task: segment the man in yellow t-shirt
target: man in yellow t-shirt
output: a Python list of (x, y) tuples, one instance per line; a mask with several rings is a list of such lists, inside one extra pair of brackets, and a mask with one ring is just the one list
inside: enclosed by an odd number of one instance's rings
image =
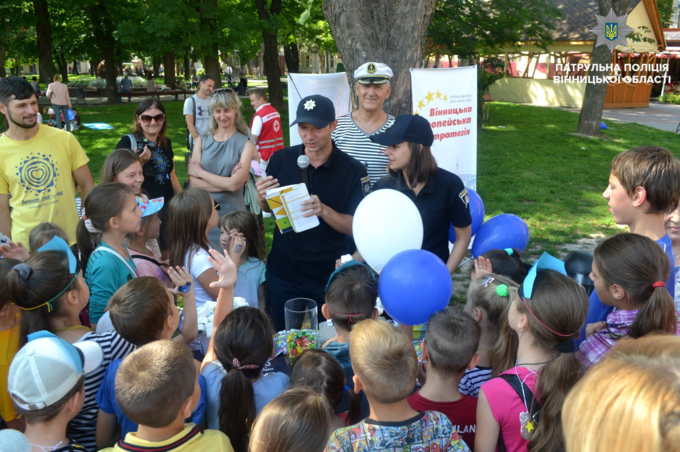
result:
[(12, 241), (27, 244), (30, 232), (37, 225), (43, 222), (52, 222), (60, 226), (68, 236), (70, 244), (75, 243), (78, 218), (75, 201), (75, 184), (79, 184), (83, 200), (94, 185), (88, 165), (89, 160), (76, 138), (70, 133), (37, 124), (38, 102), (29, 82), (18, 77), (8, 77), (0, 81), (0, 112), (4, 115), (8, 129), (0, 139), (0, 233), (7, 235)]

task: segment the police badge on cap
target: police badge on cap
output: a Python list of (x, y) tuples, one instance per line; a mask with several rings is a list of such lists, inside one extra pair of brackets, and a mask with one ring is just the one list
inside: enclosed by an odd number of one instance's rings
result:
[(393, 76), (393, 72), (388, 66), (382, 63), (372, 62), (368, 62), (359, 67), (354, 73), (354, 77), (357, 82), (364, 85), (377, 84), (383, 84), (388, 83)]

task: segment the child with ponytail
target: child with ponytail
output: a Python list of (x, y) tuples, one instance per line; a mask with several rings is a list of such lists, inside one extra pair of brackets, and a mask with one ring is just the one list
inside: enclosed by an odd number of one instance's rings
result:
[(517, 335), (508, 325), (507, 316), (509, 308), (517, 293), (517, 285), (512, 280), (493, 273), (485, 273), (484, 275), (472, 280), (468, 289), (467, 300), (464, 311), (469, 314), (480, 324), (481, 332), (478, 351), (479, 361), (473, 369), (467, 370), (459, 385), (459, 391), (464, 395), (477, 397), (482, 384), (506, 370), (514, 366), (517, 347)]
[(588, 308), (588, 298), (583, 287), (567, 276), (563, 262), (545, 253), (531, 269), (508, 310), (508, 324), (518, 336), (517, 361), (514, 367), (482, 385), (479, 395), (475, 444), (475, 452), (493, 452), (497, 450), (543, 452), (563, 450), (561, 411), (565, 396), (582, 374), (581, 365), (574, 353), (574, 341), (586, 319)]
[(241, 307), (228, 314), (216, 330), (212, 339), (212, 344), (217, 361), (208, 364), (210, 353), (206, 359), (202, 373), (206, 381), (207, 421), (209, 429), (220, 430), (228, 436), (236, 452), (245, 452), (254, 419), (264, 406), (289, 387), (289, 377), (283, 373), (277, 372), (262, 374), (263, 367), (273, 355), (273, 328), (268, 316), (261, 309), (250, 307)]
[[(306, 386), (315, 390), (326, 398), (331, 409), (329, 415), (331, 419), (331, 431), (340, 428), (355, 424), (361, 421), (361, 401), (359, 397), (349, 386), (343, 369), (339, 362), (327, 352), (321, 349), (311, 349), (303, 352), (295, 361), (291, 369), (290, 380), (291, 388)], [(336, 413), (346, 394), (349, 398), (349, 411), (345, 413)]]
[[(128, 281), (138, 276), (135, 264), (124, 243), (125, 235), (140, 230), (142, 213), (139, 207), (132, 188), (121, 183), (105, 183), (97, 186), (89, 193), (84, 202), (84, 206), (87, 218), (83, 217), (79, 222), (77, 230), (78, 246), (85, 271), (85, 280), (90, 290), (90, 322), (94, 328), (104, 314), (108, 301), (115, 292)], [(86, 224), (88, 219), (95, 232), (90, 232)]]
[(658, 246), (654, 246), (654, 241), (638, 234), (624, 233), (612, 237), (599, 244), (594, 253), (591, 276), (601, 303), (617, 308), (607, 316), (606, 321), (588, 325), (586, 329), (587, 339), (580, 344), (578, 356), (584, 367), (588, 368), (603, 358), (621, 337), (639, 338), (651, 333), (677, 335), (677, 317), (674, 300), (666, 289), (666, 282), (670, 273), (670, 264), (663, 250)]
[(86, 341), (93, 341), (99, 344), (104, 354), (102, 365), (85, 376), (85, 400), (82, 408), (77, 416), (71, 420), (68, 426), (68, 434), (79, 444), (89, 450), (97, 450), (95, 438), (98, 410), (95, 398), (108, 366), (114, 359), (122, 359), (134, 350), (134, 346), (127, 342), (114, 331), (103, 333), (96, 333), (81, 324), (79, 314), (88, 303), (90, 291), (84, 280), (81, 268), (76, 258), (64, 240), (59, 237), (55, 237), (24, 262), (13, 266), (7, 275), (7, 297), (21, 308), (19, 344), (26, 345), (28, 335), (43, 330), (50, 332), (71, 343)]

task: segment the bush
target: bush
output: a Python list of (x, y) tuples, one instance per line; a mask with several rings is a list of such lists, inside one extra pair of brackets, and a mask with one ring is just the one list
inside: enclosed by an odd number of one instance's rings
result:
[(676, 94), (664, 94), (661, 98), (660, 100), (662, 103), (673, 104), (680, 104), (680, 95)]

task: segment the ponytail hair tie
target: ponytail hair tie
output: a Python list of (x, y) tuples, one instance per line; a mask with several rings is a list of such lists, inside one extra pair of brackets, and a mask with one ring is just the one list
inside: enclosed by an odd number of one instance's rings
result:
[(501, 297), (505, 298), (509, 296), (508, 287), (508, 286), (504, 284), (501, 284), (496, 287), (496, 294)]
[(662, 287), (666, 287), (666, 286), (665, 282), (661, 281), (659, 281), (652, 284), (652, 288)]
[(260, 366), (252, 364), (249, 364), (241, 365), (238, 359), (237, 358), (233, 358), (232, 364), (233, 368), (238, 369), (236, 370), (251, 369), (256, 369), (260, 367)]
[(504, 250), (504, 252), (505, 250), (508, 255), (508, 256), (512, 256), (514, 252), (515, 251), (511, 248), (505, 248)]
[(32, 269), (29, 265), (24, 263), (21, 263), (16, 265), (11, 269), (14, 270), (18, 273), (20, 278), (24, 281), (25, 281), (29, 278), (32, 273)]
[(564, 354), (569, 353), (573, 353), (575, 350), (575, 345), (573, 339), (569, 339), (567, 340), (562, 342), (556, 346), (556, 348), (559, 352)]

